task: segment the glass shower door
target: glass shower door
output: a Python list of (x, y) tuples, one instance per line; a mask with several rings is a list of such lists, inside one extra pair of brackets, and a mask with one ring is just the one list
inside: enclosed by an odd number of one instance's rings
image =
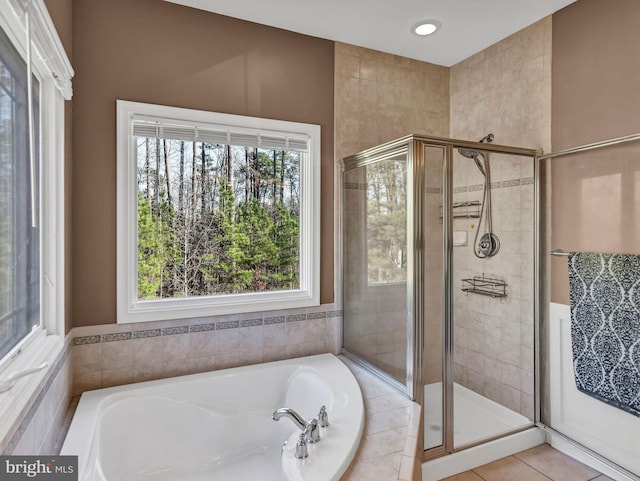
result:
[(424, 325), (423, 373), (424, 389), (424, 449), (429, 450), (444, 445), (445, 414), (444, 391), (444, 347), (445, 321), (443, 307), (445, 257), (445, 231), (447, 220), (444, 215), (445, 197), (445, 148), (440, 146), (422, 145), (424, 159), (423, 216), (424, 248), (423, 264), (424, 280)]
[(408, 177), (406, 151), (399, 154), (387, 156), (376, 162), (345, 171), (344, 180), (344, 318), (343, 346), (348, 352), (356, 355), (383, 371), (404, 386), (407, 380), (407, 328), (408, 324), (407, 279), (408, 244), (407, 239), (407, 183)]

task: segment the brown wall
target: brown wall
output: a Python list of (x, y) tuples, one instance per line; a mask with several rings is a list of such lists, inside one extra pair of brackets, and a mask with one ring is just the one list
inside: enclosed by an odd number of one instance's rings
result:
[[(65, 103), (65, 205), (65, 330), (69, 331), (72, 326), (72, 221), (71, 215), (72, 211), (72, 101)], [(44, 0), (69, 60), (73, 63), (72, 40), (73, 42), (72, 19), (73, 0)]]
[[(640, 6), (636, 0), (581, 0), (553, 15), (552, 114), (552, 148), (556, 150), (640, 132), (640, 96), (637, 89), (640, 84)], [(640, 253), (640, 144), (635, 143), (624, 146), (601, 149), (552, 160), (552, 227), (551, 246), (569, 251), (588, 251), (618, 253)], [(565, 258), (552, 258), (552, 301), (568, 304), (568, 272)]]
[(115, 112), (116, 99), (318, 124), (322, 131), (321, 303), (333, 303), (333, 42), (323, 40), (200, 11), (157, 0), (82, 0), (73, 3), (74, 92), (73, 163), (73, 326), (113, 323), (116, 319), (116, 134)]
[(70, 60), (72, 56), (72, 41), (73, 37), (72, 26), (72, 18), (73, 0), (46, 0), (44, 2), (56, 28), (58, 34), (65, 50)]

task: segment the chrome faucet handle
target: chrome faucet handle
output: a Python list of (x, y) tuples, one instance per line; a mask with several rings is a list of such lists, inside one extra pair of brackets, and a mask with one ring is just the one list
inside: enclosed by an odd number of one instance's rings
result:
[(325, 427), (325, 428), (329, 426), (328, 416), (325, 405), (323, 405), (320, 409), (318, 416), (319, 424), (320, 422), (320, 427)]
[(315, 443), (320, 441), (319, 426), (318, 420), (314, 418), (314, 419), (308, 421), (303, 432), (305, 439), (306, 443)]
[(307, 443), (305, 439), (306, 433), (306, 428), (305, 431), (301, 432), (295, 449), (295, 459), (303, 459), (308, 457), (308, 452)]

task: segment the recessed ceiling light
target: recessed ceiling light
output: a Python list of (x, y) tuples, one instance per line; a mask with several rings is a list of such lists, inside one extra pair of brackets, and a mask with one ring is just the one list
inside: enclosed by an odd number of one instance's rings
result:
[(433, 20), (425, 20), (427, 21), (422, 21), (418, 23), (412, 27), (412, 32), (420, 36), (425, 36), (430, 35), (436, 32), (441, 26), (440, 22)]

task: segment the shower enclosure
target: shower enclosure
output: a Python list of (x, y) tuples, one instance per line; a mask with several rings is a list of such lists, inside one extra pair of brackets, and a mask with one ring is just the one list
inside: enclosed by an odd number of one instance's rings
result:
[(343, 352), (424, 405), (425, 460), (438, 457), (531, 427), (538, 418), (534, 356), (538, 295), (537, 189), (538, 185), (537, 150), (491, 144), (487, 135), (480, 143), (410, 135), (343, 159), (342, 220), (343, 300)]

